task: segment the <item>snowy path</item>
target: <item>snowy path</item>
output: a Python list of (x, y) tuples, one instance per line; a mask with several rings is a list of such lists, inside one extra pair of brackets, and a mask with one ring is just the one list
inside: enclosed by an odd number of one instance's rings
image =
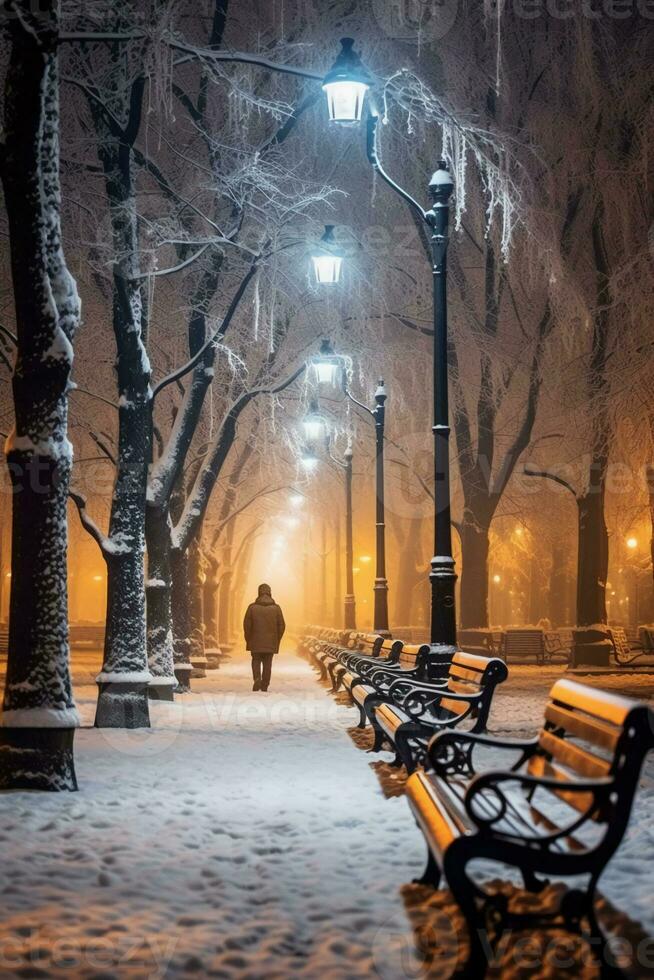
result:
[[(3, 851), (2, 894), (8, 908), (0, 959), (6, 970), (8, 952), (45, 972), (1, 975), (173, 976), (354, 978), (375, 975), (373, 949), (380, 955), (379, 929), (384, 923), (408, 929), (398, 888), (423, 866), (423, 845), (402, 798), (386, 801), (366, 757), (353, 745), (346, 730), (355, 719), (351, 710), (337, 706), (316, 681), (308, 665), (291, 654), (281, 654), (274, 667), (273, 694), (252, 694), (247, 660), (237, 658), (197, 686), (199, 691), (170, 706), (155, 707), (155, 733), (80, 731), (77, 741), (77, 768), (81, 792), (71, 796), (10, 795), (0, 798), (0, 842)], [(77, 690), (86, 719), (92, 719), (92, 688)]]
[[(86, 977), (98, 980), (127, 977), (220, 977), (238, 980), (298, 977), (314, 980), (403, 979), (450, 974), (423, 972), (413, 953), (413, 935), (400, 888), (423, 869), (425, 849), (403, 797), (385, 799), (369, 756), (354, 745), (347, 732), (357, 719), (355, 710), (337, 705), (305, 663), (290, 652), (278, 656), (270, 694), (252, 694), (248, 660), (238, 657), (196, 685), (197, 692), (169, 705), (153, 706), (153, 732), (80, 731), (75, 742), (80, 794), (46, 796), (23, 793), (0, 795), (0, 890), (5, 910), (0, 938), (0, 977)], [(629, 836), (604, 875), (602, 892), (654, 936), (653, 878), (654, 871), (654, 757), (648, 761)], [(498, 694), (490, 723), (493, 730), (521, 734), (535, 730), (555, 671), (520, 668)], [(90, 684), (98, 664), (87, 654), (75, 659), (76, 692), (86, 725), (92, 724), (96, 689)], [(453, 937), (456, 915), (446, 896), (436, 895), (429, 915), (433, 935)], [(630, 680), (630, 694), (650, 697), (652, 677)], [(602, 679), (602, 686), (624, 688), (624, 678)]]

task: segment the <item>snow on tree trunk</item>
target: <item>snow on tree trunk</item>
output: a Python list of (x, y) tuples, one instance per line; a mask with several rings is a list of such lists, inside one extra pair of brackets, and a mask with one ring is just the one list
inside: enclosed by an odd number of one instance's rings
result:
[(146, 586), (148, 667), (152, 675), (150, 695), (153, 699), (172, 700), (173, 690), (177, 683), (174, 670), (171, 597), (170, 541), (171, 525), (167, 501), (163, 507), (157, 508), (149, 501), (146, 510), (146, 535), (148, 558), (148, 576)]
[(72, 341), (79, 323), (80, 305), (74, 280), (67, 269), (61, 243), (59, 165), (58, 25), (56, 5), (44, 1), (37, 10), (27, 3), (17, 4), (20, 13), (7, 20), (12, 44), (5, 93), (5, 153), (2, 175), (9, 226), (17, 338), (17, 351), (13, 382), (15, 426), (5, 449), (13, 487), (13, 538), (8, 661), (0, 734), (0, 787), (71, 791), (77, 788), (73, 758), (73, 733), (79, 722), (73, 699), (69, 667), (67, 591), (67, 498), (72, 466), (72, 448), (67, 437), (68, 389), (73, 357)]
[(189, 559), (187, 550), (174, 549), (171, 553), (172, 590), (171, 595), (174, 656), (174, 669), (177, 680), (177, 691), (181, 692), (190, 691), (190, 680), (193, 668), (190, 659), (191, 643), (190, 639), (191, 627), (190, 603)]
[(205, 578), (202, 563), (201, 551), (196, 539), (189, 552), (189, 608), (190, 630), (189, 636), (190, 644), (190, 661), (193, 666), (192, 677), (206, 677), (207, 659), (205, 653), (204, 633), (203, 592)]
[(147, 688), (151, 677), (147, 666), (144, 566), (147, 471), (151, 456), (151, 411), (150, 366), (144, 343), (142, 287), (139, 274), (137, 216), (131, 170), (131, 143), (109, 124), (101, 110), (95, 110), (94, 117), (99, 140), (98, 154), (103, 168), (114, 243), (113, 294), (113, 324), (117, 350), (116, 366), (119, 394), (119, 443), (116, 479), (112, 500), (109, 535), (104, 547), (108, 574), (108, 605), (103, 669), (98, 678), (100, 692), (95, 725), (102, 727), (148, 727), (149, 721)]
[[(171, 530), (170, 503), (173, 489), (183, 470), (202, 411), (206, 395), (212, 381), (216, 349), (210, 345), (193, 372), (164, 450), (158, 460), (152, 465), (148, 482), (145, 529), (148, 556), (147, 625), (148, 661), (153, 677), (153, 697), (160, 697), (167, 692), (163, 689), (176, 685), (174, 666), (171, 597), (172, 586), (170, 564)], [(218, 286), (222, 257), (218, 255), (203, 275), (193, 297), (193, 311), (189, 320), (189, 353), (192, 358), (204, 344), (207, 336), (206, 312)]]
[(205, 654), (207, 658), (209, 669), (217, 669), (220, 664), (220, 651), (218, 643), (218, 619), (217, 610), (218, 592), (220, 579), (218, 573), (219, 563), (213, 554), (205, 554), (207, 565), (203, 590), (204, 635), (205, 641)]

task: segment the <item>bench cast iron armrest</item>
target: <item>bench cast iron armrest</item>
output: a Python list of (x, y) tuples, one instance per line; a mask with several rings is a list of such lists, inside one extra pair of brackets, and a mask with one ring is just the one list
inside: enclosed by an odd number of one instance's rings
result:
[(413, 715), (418, 709), (417, 705), (413, 712), (405, 704), (406, 699), (412, 696), (418, 697), (420, 704), (419, 713), (423, 712), (430, 703), (441, 698), (445, 694), (443, 686), (437, 683), (423, 682), (401, 676), (394, 678), (386, 693), (388, 698), (404, 710)]
[[(417, 720), (432, 708), (438, 707), (440, 701), (444, 699), (466, 703), (472, 708), (481, 706), (486, 695), (483, 691), (468, 695), (451, 692), (445, 687), (437, 687), (436, 685), (402, 680), (398, 678), (396, 682), (389, 687), (388, 696), (413, 719)], [(402, 683), (408, 684), (408, 690), (403, 694), (399, 691)]]
[(382, 666), (378, 666), (366, 672), (366, 679), (375, 686), (386, 681), (393, 683), (397, 681), (404, 681), (411, 680), (414, 687), (423, 684), (430, 687), (437, 687), (446, 684), (447, 680), (446, 678), (431, 682), (418, 680), (422, 675), (422, 668), (417, 667), (409, 669), (392, 669)]
[[(508, 802), (499, 784), (510, 782), (518, 783), (531, 794), (540, 788), (567, 794), (592, 794), (593, 802), (584, 813), (580, 813), (571, 825), (552, 835), (552, 839), (569, 834), (588, 819), (598, 803), (605, 801), (615, 784), (614, 779), (608, 777), (589, 780), (570, 781), (547, 777), (535, 776), (525, 773), (500, 770), (492, 770), (474, 776), (467, 788), (464, 798), (464, 806), (469, 817), (481, 828), (491, 828), (492, 824), (503, 818), (508, 808)], [(485, 799), (490, 809), (488, 816), (475, 810), (475, 799), (488, 790), (492, 791)]]
[(537, 749), (539, 742), (537, 737), (528, 740), (502, 739), (493, 736), (449, 729), (435, 734), (430, 740), (428, 748), (428, 758), (435, 772), (443, 778), (463, 772), (474, 776), (475, 770), (472, 764), (472, 756), (475, 746), (479, 745), (521, 752), (520, 757), (512, 767), (511, 771), (519, 768)]

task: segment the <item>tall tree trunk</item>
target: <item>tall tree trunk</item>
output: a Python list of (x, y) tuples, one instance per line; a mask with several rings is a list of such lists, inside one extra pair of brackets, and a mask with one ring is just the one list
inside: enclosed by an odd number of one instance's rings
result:
[(578, 498), (579, 533), (578, 538), (577, 613), (577, 626), (584, 627), (606, 624), (606, 583), (608, 571), (608, 534), (604, 513), (604, 492), (595, 488)]
[(108, 575), (106, 628), (103, 668), (98, 678), (99, 694), (95, 724), (99, 727), (149, 727), (148, 688), (151, 677), (147, 664), (144, 565), (145, 543), (145, 507), (148, 465), (151, 457), (151, 372), (144, 341), (145, 314), (140, 275), (137, 215), (132, 169), (132, 147), (139, 129), (143, 87), (139, 79), (130, 88), (119, 67), (115, 76), (124, 83), (123, 128), (92, 99), (91, 106), (99, 140), (98, 154), (103, 170), (113, 238), (113, 326), (116, 343), (116, 366), (119, 398), (118, 421), (119, 430), (116, 480), (113, 493), (108, 538), (103, 545)]
[(174, 656), (174, 667), (177, 684), (176, 690), (180, 693), (190, 691), (190, 680), (193, 668), (190, 659), (190, 646), (191, 618), (190, 601), (189, 554), (187, 550), (173, 549), (171, 553), (171, 578), (172, 584), (171, 595)]
[(552, 625), (555, 628), (565, 625), (567, 621), (566, 598), (566, 578), (567, 574), (566, 559), (566, 551), (560, 543), (554, 543), (552, 547), (549, 583), (549, 596), (548, 615)]
[(204, 615), (205, 653), (207, 659), (207, 665), (209, 669), (217, 669), (220, 665), (220, 650), (218, 642), (218, 610), (217, 605), (220, 580), (219, 563), (216, 557), (210, 553), (205, 555), (207, 564), (204, 587), (203, 605)]
[(477, 514), (466, 508), (461, 530), (462, 566), (460, 602), (460, 624), (463, 629), (480, 628), (487, 628), (489, 624), (488, 613), (488, 572), (490, 520), (485, 512)]
[(414, 625), (413, 617), (415, 590), (419, 582), (423, 579), (427, 581), (426, 573), (419, 571), (418, 566), (422, 557), (421, 546), (423, 519), (410, 519), (408, 530), (400, 545), (399, 565), (397, 578), (398, 584), (395, 601), (394, 620), (398, 626), (409, 627)]
[(201, 678), (206, 676), (207, 659), (205, 653), (203, 599), (205, 576), (202, 564), (201, 550), (197, 538), (189, 549), (189, 607), (190, 629), (189, 633), (190, 649), (190, 661), (193, 667), (192, 677)]
[(80, 306), (74, 281), (67, 268), (61, 244), (59, 162), (58, 5), (46, 0), (37, 7), (27, 2), (18, 3), (6, 21), (12, 46), (5, 86), (3, 185), (9, 224), (12, 278), (16, 318), (17, 346), (13, 384), (15, 427), (5, 449), (14, 493), (12, 499), (12, 568), (8, 659), (0, 733), (0, 787), (51, 790), (76, 790), (72, 739), (79, 720), (73, 699), (69, 667), (67, 588), (67, 498), (72, 466), (72, 449), (67, 437), (68, 393), (73, 354), (72, 342), (79, 323)]
[(224, 653), (228, 653), (232, 648), (231, 634), (230, 601), (233, 575), (232, 560), (234, 528), (233, 522), (228, 527), (222, 557), (224, 571), (220, 586), (218, 619), (219, 625), (219, 646)]
[(654, 577), (654, 465), (648, 465), (646, 469), (646, 475), (648, 495), (648, 500), (650, 523), (650, 557), (652, 568), (652, 574)]
[(586, 492), (577, 497), (579, 525), (578, 542), (577, 616), (578, 629), (575, 635), (574, 663), (608, 664), (612, 644), (607, 634), (606, 585), (608, 574), (608, 533), (605, 520), (605, 496), (609, 454), (610, 426), (608, 415), (608, 393), (607, 366), (609, 335), (609, 310), (611, 302), (610, 273), (603, 231), (604, 209), (599, 203), (593, 216), (592, 237), (596, 276), (596, 291), (591, 354), (588, 375), (588, 395), (592, 400), (592, 434), (591, 455)]
[(343, 557), (342, 553), (341, 526), (340, 517), (337, 516), (335, 530), (334, 567), (334, 603), (333, 624), (335, 628), (341, 628), (343, 616), (342, 575), (342, 561)]
[(167, 502), (161, 507), (155, 507), (148, 503), (146, 510), (146, 534), (148, 557), (148, 577), (146, 582), (147, 638), (148, 666), (152, 676), (149, 692), (150, 698), (160, 700), (173, 700), (177, 680), (175, 675), (172, 622), (170, 551), (171, 537), (171, 522)]

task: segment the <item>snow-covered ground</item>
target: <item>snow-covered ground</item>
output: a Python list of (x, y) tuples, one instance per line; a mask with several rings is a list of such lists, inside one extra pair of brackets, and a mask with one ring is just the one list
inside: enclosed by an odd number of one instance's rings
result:
[[(405, 884), (423, 869), (425, 848), (403, 797), (386, 798), (372, 761), (347, 734), (357, 714), (328, 695), (309, 666), (289, 651), (277, 657), (271, 693), (253, 694), (246, 657), (236, 656), (173, 705), (153, 705), (154, 731), (134, 733), (82, 729), (75, 740), (79, 794), (42, 795), (22, 793), (0, 795), (1, 892), (5, 911), (0, 936), (0, 977), (222, 977), (243, 980), (297, 977), (343, 980), (377, 976), (390, 980), (449, 974), (427, 971), (415, 954)], [(654, 758), (648, 765), (629, 836), (603, 880), (604, 895), (654, 937)], [(547, 689), (557, 673), (521, 667), (499, 696), (491, 728), (516, 734), (535, 730)], [(95, 691), (90, 682), (96, 666), (87, 656), (76, 667), (76, 693), (85, 725), (92, 724)], [(451, 940), (451, 909), (445, 904), (431, 909), (432, 921)], [(649, 697), (654, 677), (630, 680), (631, 687)]]

